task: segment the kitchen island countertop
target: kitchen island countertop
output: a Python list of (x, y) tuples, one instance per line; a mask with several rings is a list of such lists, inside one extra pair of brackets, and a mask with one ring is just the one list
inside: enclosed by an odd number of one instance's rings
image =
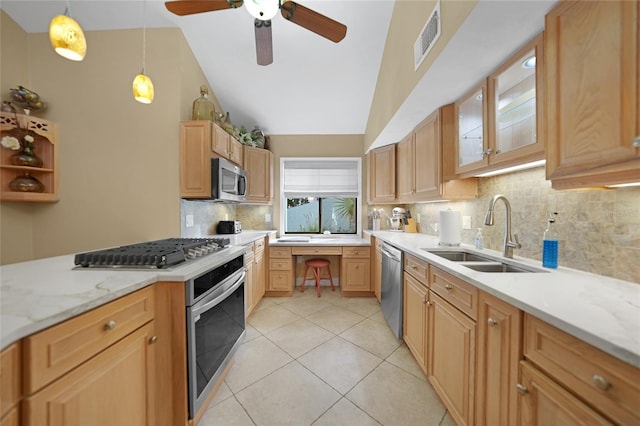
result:
[(159, 281), (170, 282), (183, 282), (195, 277), (212, 268), (246, 252), (245, 245), (269, 235), (275, 235), (274, 231), (249, 231), (234, 235), (224, 235), (230, 238), (231, 245), (223, 250), (194, 260), (164, 269), (138, 270), (79, 268), (74, 268), (74, 254), (66, 255), (0, 266), (0, 350), (20, 339)]

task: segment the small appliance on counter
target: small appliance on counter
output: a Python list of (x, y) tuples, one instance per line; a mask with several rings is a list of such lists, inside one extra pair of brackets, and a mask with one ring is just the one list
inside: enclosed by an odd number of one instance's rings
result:
[(404, 227), (407, 223), (406, 210), (400, 207), (396, 207), (392, 209), (392, 216), (389, 218), (390, 222), (390, 226), (392, 231), (402, 232), (404, 231)]
[(216, 230), (217, 234), (238, 234), (242, 232), (242, 227), (240, 221), (229, 221), (225, 220), (223, 221), (219, 221)]

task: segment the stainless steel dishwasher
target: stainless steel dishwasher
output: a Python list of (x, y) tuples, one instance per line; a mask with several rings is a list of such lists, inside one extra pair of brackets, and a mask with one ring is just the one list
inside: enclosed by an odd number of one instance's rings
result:
[(402, 283), (403, 273), (403, 256), (402, 251), (388, 244), (383, 243), (382, 252), (382, 272), (381, 295), (381, 305), (383, 313), (387, 321), (397, 338), (402, 339), (403, 311), (403, 287)]

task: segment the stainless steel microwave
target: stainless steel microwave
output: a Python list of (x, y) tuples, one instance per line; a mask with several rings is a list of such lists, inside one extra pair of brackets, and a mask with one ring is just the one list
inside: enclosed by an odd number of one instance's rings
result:
[(212, 199), (215, 201), (239, 202), (246, 201), (247, 179), (245, 171), (241, 168), (223, 158), (215, 158), (211, 160), (212, 168), (211, 178), (212, 180)]

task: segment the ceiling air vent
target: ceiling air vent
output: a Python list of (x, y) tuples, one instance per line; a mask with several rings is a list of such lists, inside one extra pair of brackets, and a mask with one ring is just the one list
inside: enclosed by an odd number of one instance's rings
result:
[(437, 0), (435, 7), (426, 23), (416, 41), (414, 45), (414, 51), (415, 69), (416, 71), (438, 39), (441, 33), (440, 1), (441, 0)]

